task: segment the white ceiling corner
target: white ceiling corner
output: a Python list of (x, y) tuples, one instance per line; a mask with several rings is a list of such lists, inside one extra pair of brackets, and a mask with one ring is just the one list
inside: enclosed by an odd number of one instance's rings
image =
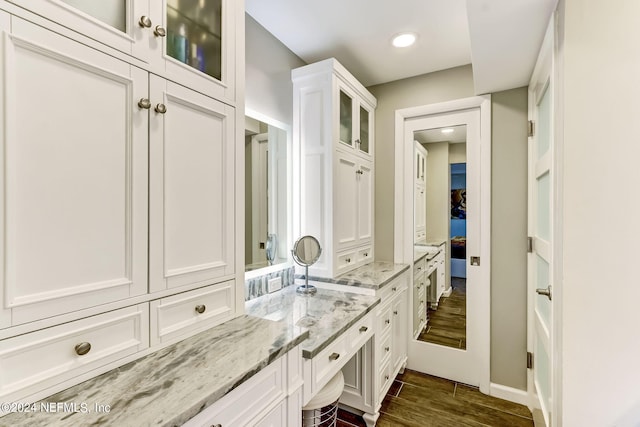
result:
[[(527, 85), (549, 18), (557, 0), (402, 0), (395, 2), (384, 0), (307, 0), (246, 0), (246, 11), (250, 15), (304, 61), (310, 63), (332, 57), (342, 63), (365, 87), (473, 63), (475, 93), (486, 93)], [(398, 49), (393, 47), (390, 42), (393, 35), (405, 31), (415, 32), (420, 36), (414, 46)]]

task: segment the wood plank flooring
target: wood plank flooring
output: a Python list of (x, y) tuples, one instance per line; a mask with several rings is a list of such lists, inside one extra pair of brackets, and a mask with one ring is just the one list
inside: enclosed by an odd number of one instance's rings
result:
[[(398, 375), (382, 404), (381, 415), (377, 422), (377, 427), (442, 427), (473, 426), (510, 427), (533, 427), (532, 415), (527, 407), (482, 394), (477, 388), (420, 373), (415, 371), (406, 370), (404, 374)], [(366, 427), (362, 418), (340, 409), (337, 423), (337, 427)]]
[(439, 302), (437, 310), (428, 309), (428, 322), (426, 330), (418, 336), (418, 340), (442, 345), (455, 348), (466, 349), (466, 279), (451, 277), (452, 294), (448, 297), (442, 297)]

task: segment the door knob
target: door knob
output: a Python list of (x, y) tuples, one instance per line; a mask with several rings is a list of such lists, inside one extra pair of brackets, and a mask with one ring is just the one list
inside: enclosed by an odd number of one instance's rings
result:
[(552, 288), (550, 284), (546, 289), (540, 288), (536, 289), (536, 293), (539, 295), (542, 295), (547, 296), (550, 301), (552, 300)]

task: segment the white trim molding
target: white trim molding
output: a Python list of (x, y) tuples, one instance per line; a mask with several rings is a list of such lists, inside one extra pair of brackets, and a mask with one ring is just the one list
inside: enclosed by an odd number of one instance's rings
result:
[(522, 390), (494, 383), (490, 383), (490, 390), (489, 395), (498, 398), (506, 400), (529, 407), (531, 410), (531, 398), (527, 390)]

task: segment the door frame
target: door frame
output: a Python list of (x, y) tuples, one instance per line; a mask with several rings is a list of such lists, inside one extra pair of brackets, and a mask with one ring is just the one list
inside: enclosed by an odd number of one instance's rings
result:
[[(441, 115), (474, 109), (480, 109), (480, 199), (480, 254), (481, 260), (478, 285), (481, 289), (479, 294), (478, 307), (478, 317), (480, 321), (477, 330), (480, 346), (478, 354), (479, 377), (479, 386), (481, 393), (490, 394), (490, 293), (491, 238), (491, 95), (482, 95), (439, 103), (395, 110), (395, 197), (394, 220), (394, 262), (408, 264), (411, 269), (411, 277), (413, 277), (413, 185), (406, 185), (413, 182), (413, 161), (412, 150), (406, 149), (405, 126), (408, 121), (432, 115)], [(409, 347), (416, 345), (410, 336)], [(413, 149), (413, 140), (410, 145)]]
[[(550, 93), (552, 97), (551, 112), (553, 143), (551, 150), (552, 201), (551, 218), (552, 223), (550, 248), (552, 252), (551, 282), (553, 286), (552, 300), (551, 343), (551, 408), (550, 426), (561, 426), (562, 395), (562, 309), (563, 245), (562, 241), (563, 225), (563, 155), (563, 122), (562, 107), (563, 81), (559, 78), (563, 73), (562, 59), (556, 41), (558, 12), (554, 12), (550, 19), (529, 84), (528, 120), (535, 120), (534, 93), (540, 90), (539, 83), (542, 77), (548, 75)], [(534, 303), (536, 284), (530, 259), (527, 274), (527, 352), (534, 352), (535, 316)], [(529, 398), (529, 407), (534, 410), (541, 410), (535, 389), (534, 378), (534, 371), (536, 363), (536, 355), (534, 354), (533, 369), (529, 369), (527, 375), (527, 386)], [(528, 156), (528, 204), (530, 211), (534, 206), (534, 189), (532, 185), (532, 165), (535, 161), (535, 153), (530, 142)], [(528, 236), (533, 236), (534, 226), (532, 212), (528, 212)], [(531, 143), (533, 137), (528, 137)]]

